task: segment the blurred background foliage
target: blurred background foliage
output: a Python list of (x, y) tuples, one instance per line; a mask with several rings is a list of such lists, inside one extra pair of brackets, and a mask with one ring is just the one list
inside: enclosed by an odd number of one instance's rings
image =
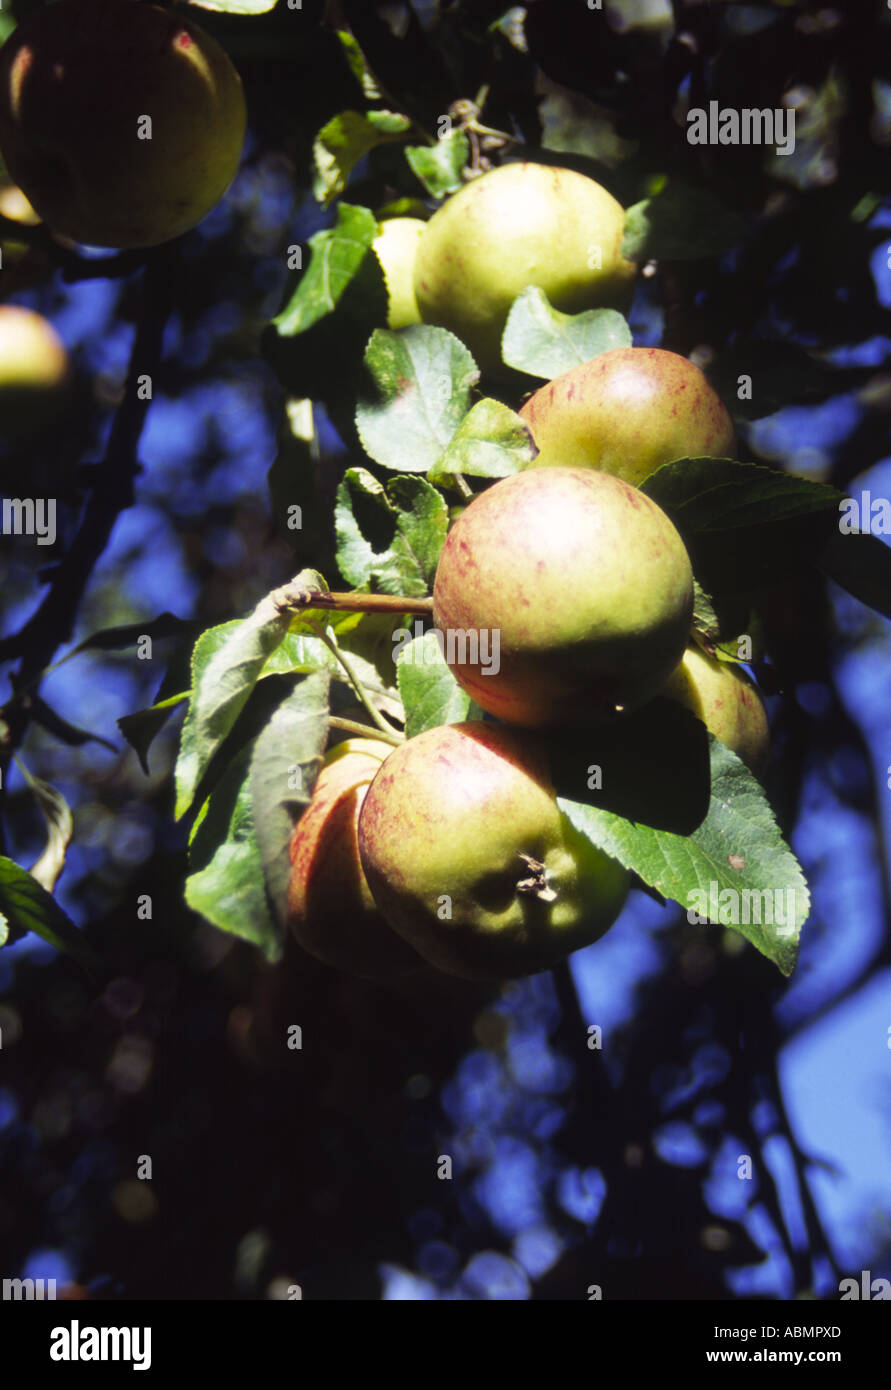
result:
[[(411, 989), (348, 979), (294, 950), (275, 967), (184, 908), (184, 833), (171, 817), (176, 718), (155, 739), (146, 775), (115, 721), (185, 687), (190, 633), (240, 614), (307, 563), (333, 576), (332, 489), (355, 448), (329, 424), (351, 410), (351, 383), (332, 341), (314, 363), (319, 457), (312, 462), (288, 431), (285, 400), (310, 394), (307, 362), (276, 355), (267, 326), (295, 286), (287, 253), (334, 219), (312, 196), (313, 137), (331, 116), (364, 103), (334, 30), (351, 29), (391, 107), (433, 134), (449, 106), (488, 87), (483, 121), (529, 146), (533, 157), (590, 172), (628, 206), (652, 195), (663, 254), (639, 280), (630, 320), (636, 342), (695, 354), (737, 414), (743, 455), (876, 497), (890, 495), (891, 12), (881, 0), (784, 0), (754, 5), (697, 0), (540, 0), (511, 8), (484, 0), (360, 0), (290, 9), (283, 0), (267, 15), (194, 14), (227, 45), (246, 82), (251, 127), (242, 170), (223, 204), (178, 244), (142, 259), (74, 260), (39, 236), (13, 254), (5, 235), (0, 297), (46, 313), (74, 356), (78, 387), (63, 423), (37, 444), (0, 452), (1, 493), (59, 498), (59, 541), (51, 552), (22, 537), (1, 538), (2, 645), (36, 612), (52, 569), (75, 539), (123, 391), (137, 320), (154, 312), (164, 329), (133, 494), (92, 567), (73, 631), (47, 664), (96, 631), (172, 613), (195, 626), (154, 642), (150, 660), (129, 649), (85, 651), (44, 676), (20, 759), (68, 799), (76, 832), (56, 895), (104, 959), (99, 981), (32, 936), (0, 951), (0, 1273), (59, 1278), (73, 1296), (276, 1298), (297, 1282), (309, 1298), (584, 1299), (595, 1283), (607, 1298), (837, 1297), (840, 1273), (891, 1274), (891, 964), (888, 945), (891, 658), (888, 623), (838, 589), (801, 576), (773, 595), (763, 615), (774, 660), (763, 669), (776, 745), (770, 793), (815, 893), (792, 982), (721, 928), (700, 928), (637, 893), (609, 936), (558, 971), (495, 991), (450, 980)], [(796, 152), (687, 144), (685, 112), (714, 100), (722, 106), (796, 108)], [(347, 197), (374, 207), (425, 194), (397, 146), (381, 146), (354, 170)], [(20, 770), (3, 789), (4, 852), (28, 866), (42, 851), (45, 828)], [(311, 520), (296, 537), (282, 524), (288, 502), (302, 502)], [(736, 401), (738, 373), (753, 375), (753, 401)], [(437, 1179), (437, 1155), (453, 1156), (454, 1180)], [(152, 1182), (136, 1180), (141, 1154), (153, 1158)], [(739, 1155), (752, 1156), (751, 1180), (738, 1178)], [(286, 1047), (291, 1024), (302, 1028), (302, 1049)]]

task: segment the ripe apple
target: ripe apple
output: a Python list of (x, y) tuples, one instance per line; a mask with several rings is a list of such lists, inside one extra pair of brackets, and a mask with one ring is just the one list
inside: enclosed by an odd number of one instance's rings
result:
[(682, 355), (660, 349), (631, 347), (609, 350), (555, 378), (532, 395), (519, 412), (529, 427), (540, 452), (530, 467), (584, 467), (605, 470), (637, 486), (660, 465), (681, 457), (733, 457), (735, 446), (733, 425), (726, 408), (699, 368)]
[(50, 423), (65, 398), (70, 372), (70, 365), (67, 351), (52, 325), (38, 313), (20, 306), (2, 305), (0, 309), (0, 436), (16, 442), (37, 434)]
[(528, 470), (501, 480), (473, 499), (448, 533), (434, 582), (434, 622), (443, 634), (445, 656), (457, 680), (482, 708), (511, 723), (538, 726), (584, 721), (642, 704), (658, 692), (682, 657), (689, 634), (693, 602), (693, 573), (683, 541), (666, 514), (643, 493), (611, 475), (592, 470), (556, 469)]
[(757, 777), (761, 777), (765, 769), (769, 748), (769, 728), (765, 710), (756, 687), (737, 665), (712, 658), (697, 646), (691, 644), (661, 693), (677, 701), (689, 709), (703, 722), (713, 735), (735, 752)]
[(413, 286), (414, 264), (419, 240), (427, 225), (422, 219), (407, 217), (393, 217), (383, 222), (379, 233), (372, 244), (384, 274), (389, 300), (388, 327), (395, 330), (421, 322)]
[(558, 807), (545, 754), (533, 737), (493, 724), (470, 722), (433, 728), (405, 742), (382, 764), (367, 793), (358, 824), (361, 862), (376, 902), (392, 925), (427, 961), (445, 971), (468, 979), (507, 979), (548, 969), (573, 951), (598, 939), (613, 923), (625, 902), (629, 884), (628, 872), (576, 830)]
[(311, 801), (295, 827), (289, 846), (291, 873), (288, 890), (287, 922), (300, 945), (316, 958), (353, 974), (375, 978), (400, 974), (420, 966), (419, 958), (391, 929), (376, 907), (360, 864), (357, 837), (358, 817), (368, 786), (393, 746), (380, 740), (355, 738), (339, 744), (327, 754), (315, 785)]
[(624, 208), (596, 182), (572, 170), (533, 163), (512, 163), (492, 170), (462, 187), (432, 216), (420, 240), (415, 265), (415, 292), (422, 321), (449, 329), (465, 342), (484, 371), (501, 368), (501, 338), (512, 302), (527, 286), (539, 286), (558, 310), (572, 313), (600, 306), (626, 304), (636, 267), (621, 256)]
[(241, 81), (224, 49), (198, 27), (170, 10), (132, 0), (61, 0), (30, 15), (13, 33), (0, 52), (0, 147), (10, 174), (54, 232), (75, 241), (109, 248), (146, 247), (170, 240), (197, 224), (219, 201), (237, 171), (245, 132), (246, 113)]

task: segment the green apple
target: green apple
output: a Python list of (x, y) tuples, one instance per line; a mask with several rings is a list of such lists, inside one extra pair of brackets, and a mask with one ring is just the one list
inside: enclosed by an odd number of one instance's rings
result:
[(681, 457), (733, 457), (735, 449), (733, 424), (725, 407), (698, 367), (681, 355), (661, 349), (631, 347), (610, 350), (562, 374), (534, 393), (520, 411), (540, 451), (531, 468), (554, 466), (602, 469), (637, 486), (660, 465)]
[(196, 225), (220, 200), (238, 169), (247, 117), (240, 78), (226, 53), (215, 40), (174, 11), (132, 0), (61, 0), (32, 14), (12, 34), (0, 52), (0, 148), (12, 178), (54, 232), (73, 241), (112, 248), (147, 247), (170, 240)]
[(665, 513), (641, 492), (609, 474), (592, 470), (556, 469), (528, 470), (497, 482), (472, 500), (447, 535), (434, 581), (434, 622), (443, 634), (444, 654), (458, 682), (483, 709), (509, 722), (535, 727), (585, 721), (643, 704), (659, 691), (685, 652), (693, 609), (693, 575), (684, 542)]
[(736, 664), (714, 659), (692, 644), (660, 693), (677, 701), (693, 712), (717, 739), (727, 745), (759, 778), (764, 774), (769, 750), (769, 728), (765, 710), (756, 687)]
[(433, 728), (400, 745), (381, 766), (365, 797), (358, 828), (361, 862), (376, 902), (391, 924), (420, 955), (442, 970), (469, 979), (506, 979), (546, 970), (575, 950), (596, 941), (612, 925), (625, 902), (629, 884), (628, 872), (574, 829), (557, 804), (546, 757), (534, 737), (493, 724), (470, 722)]
[(635, 269), (621, 254), (625, 210), (597, 182), (569, 169), (531, 163), (513, 163), (496, 168), (465, 185), (434, 214), (420, 240), (415, 265), (415, 293), (422, 321), (450, 329), (468, 346), (483, 370), (501, 367), (501, 337), (513, 301), (527, 286), (539, 286), (558, 310), (570, 312), (626, 303)]
[(296, 939), (313, 957), (360, 977), (381, 978), (403, 973), (422, 965), (415, 953), (394, 933), (375, 905), (360, 863), (357, 838), (358, 818), (367, 789), (385, 758), (394, 751), (391, 745), (380, 740), (354, 738), (337, 745), (326, 757), (314, 787), (311, 801), (296, 825), (289, 846), (291, 869), (288, 888), (287, 921)]
[(17, 443), (41, 432), (52, 420), (65, 399), (70, 373), (70, 365), (67, 351), (52, 325), (38, 313), (20, 306), (2, 305), (0, 309), (0, 436)]
[(379, 233), (372, 244), (385, 277), (389, 301), (388, 327), (395, 330), (421, 322), (413, 286), (414, 265), (419, 240), (427, 225), (422, 219), (408, 217), (393, 217), (383, 222)]

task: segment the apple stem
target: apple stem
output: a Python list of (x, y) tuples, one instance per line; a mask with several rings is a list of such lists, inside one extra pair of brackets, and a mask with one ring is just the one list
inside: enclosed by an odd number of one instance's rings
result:
[(406, 740), (395, 731), (388, 733), (381, 729), (371, 727), (360, 722), (332, 715), (329, 719), (330, 726), (361, 737), (372, 737), (389, 743), (396, 747)]
[(312, 608), (350, 612), (433, 615), (433, 601), (431, 597), (413, 597), (351, 592), (333, 592), (314, 590), (302, 585), (288, 584), (275, 591), (274, 600), (278, 610)]
[(332, 629), (330, 628), (320, 632), (321, 639), (339, 662), (363, 707), (380, 732), (401, 743), (405, 738), (384, 717), (382, 713), (375, 708), (364, 685), (353, 668), (347, 656), (340, 648)]

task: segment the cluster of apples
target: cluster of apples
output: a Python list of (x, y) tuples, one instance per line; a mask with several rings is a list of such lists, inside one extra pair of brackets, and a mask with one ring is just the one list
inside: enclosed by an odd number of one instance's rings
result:
[[(629, 891), (629, 873), (576, 830), (558, 804), (546, 753), (547, 729), (586, 727), (592, 754), (614, 721), (661, 695), (681, 702), (760, 776), (767, 751), (768, 724), (757, 689), (735, 665), (712, 658), (691, 641), (693, 574), (684, 542), (671, 520), (638, 486), (654, 469), (678, 457), (732, 457), (736, 444), (730, 415), (697, 366), (671, 351), (632, 347), (607, 351), (546, 383), (521, 409), (539, 453), (528, 469), (490, 485), (464, 508), (448, 533), (435, 576), (432, 615), (456, 681), (493, 720), (476, 720), (429, 729), (395, 748), (376, 739), (347, 740), (327, 756), (309, 807), (292, 834), (289, 921), (300, 943), (323, 960), (361, 974), (388, 974), (429, 965), (468, 979), (505, 979), (549, 968), (574, 950), (598, 939), (615, 922)], [(554, 305), (567, 312), (617, 303), (627, 292), (632, 268), (621, 257), (623, 210), (600, 185), (572, 171), (519, 162), (485, 174), (456, 193), (427, 223), (409, 218), (385, 223), (375, 248), (388, 281), (391, 328), (424, 321), (449, 328), (470, 347), (484, 369), (498, 369), (502, 334), (511, 303), (527, 285), (539, 285)], [(496, 632), (500, 661), (485, 666), (472, 658)], [(448, 644), (449, 631), (476, 635), (478, 642)]]
[[(106, 248), (148, 248), (170, 240), (196, 225), (220, 200), (237, 171), (245, 134), (246, 112), (241, 81), (227, 54), (208, 34), (173, 11), (135, 0), (61, 0), (34, 13), (14, 30), (0, 52), (0, 152), (25, 211), (12, 219), (30, 222), (32, 210), (60, 240)], [(0, 310), (0, 399), (3, 433), (17, 439), (38, 431), (63, 400), (69, 364), (50, 324), (32, 312), (5, 307)]]

